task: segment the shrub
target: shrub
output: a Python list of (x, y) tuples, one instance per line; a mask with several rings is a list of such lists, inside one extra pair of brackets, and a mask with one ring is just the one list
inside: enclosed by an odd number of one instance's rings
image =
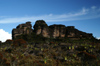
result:
[(0, 59), (4, 58), (3, 57), (3, 56), (0, 52)]
[(22, 39), (18, 39), (13, 41), (13, 46), (19, 46), (26, 45), (28, 43), (24, 40)]
[(5, 58), (2, 59), (3, 64), (5, 64), (7, 61), (7, 59)]
[(6, 62), (5, 64), (6, 66), (10, 66), (10, 63)]
[(10, 49), (6, 49), (5, 52), (11, 53), (12, 51), (12, 49), (8, 48)]
[(82, 57), (83, 59), (81, 60), (85, 61), (89, 61), (97, 59), (97, 57), (96, 56), (86, 52), (87, 51), (80, 51), (82, 52), (78, 53), (78, 56)]
[(11, 62), (14, 62), (16, 59), (16, 57), (11, 57)]
[(5, 43), (10, 44), (14, 43), (13, 42), (13, 40), (9, 39), (7, 39)]

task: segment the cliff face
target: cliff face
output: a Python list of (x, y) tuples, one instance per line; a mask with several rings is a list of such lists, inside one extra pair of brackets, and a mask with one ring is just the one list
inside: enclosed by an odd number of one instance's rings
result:
[(51, 25), (50, 27), (49, 25), (50, 31), (50, 36), (54, 38), (59, 37), (65, 37), (66, 33), (66, 27), (63, 25)]
[(36, 22), (34, 26), (33, 25), (34, 31), (36, 34), (37, 35), (41, 34), (43, 37), (50, 37), (49, 34), (49, 28), (47, 24), (46, 25), (45, 21), (41, 20), (40, 20), (36, 21)]
[(64, 25), (54, 25), (56, 24), (49, 26), (44, 22), (46, 21), (41, 20), (37, 20), (35, 23), (34, 27), (33, 25), (34, 31), (32, 28), (31, 22), (26, 22), (25, 24), (21, 24), (16, 27), (16, 29), (13, 29), (12, 32), (12, 37), (13, 39), (17, 37), (16, 36), (23, 34), (31, 34), (33, 32), (37, 35), (42, 35), (44, 37), (51, 38), (52, 37), (53, 38), (60, 37), (75, 38), (89, 38), (89, 39), (93, 38), (92, 34), (87, 33), (80, 31), (73, 26), (67, 26), (67, 27)]
[(17, 27), (12, 30), (12, 38), (15, 39), (16, 37), (17, 36), (23, 34), (31, 34), (33, 32), (31, 22), (26, 22), (25, 24), (21, 24), (17, 26)]

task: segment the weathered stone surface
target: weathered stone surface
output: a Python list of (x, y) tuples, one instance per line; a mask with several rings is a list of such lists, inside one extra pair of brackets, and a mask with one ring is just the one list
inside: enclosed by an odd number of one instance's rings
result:
[(16, 28), (12, 30), (12, 37), (13, 39), (17, 37), (16, 36), (23, 34), (31, 34), (33, 32), (37, 35), (41, 35), (41, 36), (49, 38), (55, 38), (60, 37), (64, 38), (62, 37), (72, 38), (74, 40), (82, 38), (89, 38), (89, 39), (93, 38), (92, 34), (88, 33), (87, 33), (80, 31), (73, 26), (67, 26), (67, 27), (64, 25), (56, 25), (56, 24), (48, 26), (44, 20), (37, 20), (35, 23), (34, 27), (33, 25), (34, 31), (32, 28), (31, 22), (26, 22), (25, 24), (21, 24), (16, 27)]
[(36, 22), (33, 28), (34, 28), (35, 33), (38, 35), (40, 34), (44, 37), (50, 37), (49, 34), (49, 28), (47, 24), (46, 25), (45, 21), (41, 20), (40, 20), (36, 21)]
[(91, 33), (87, 33), (80, 31), (73, 26), (70, 26), (66, 27), (66, 37), (71, 38), (93, 38), (92, 34)]
[(51, 37), (55, 38), (58, 37), (65, 37), (66, 31), (65, 27), (66, 28), (64, 25), (52, 25), (50, 26), (49, 26), (51, 34)]
[(31, 22), (26, 22), (25, 24), (21, 24), (17, 26), (17, 27), (12, 30), (12, 37), (13, 39), (17, 37), (16, 36), (23, 34), (31, 34), (33, 30), (32, 31), (32, 27)]

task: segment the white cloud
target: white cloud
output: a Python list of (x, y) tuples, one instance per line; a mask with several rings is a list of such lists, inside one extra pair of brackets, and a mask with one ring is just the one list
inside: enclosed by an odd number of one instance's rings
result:
[(90, 9), (83, 8), (82, 11), (83, 14), (86, 14), (89, 10)]
[(97, 8), (96, 6), (93, 6), (91, 7), (93, 10)]
[(90, 8), (85, 8), (85, 7), (80, 10), (79, 11), (74, 13), (61, 14), (55, 15), (57, 14), (52, 14), (42, 15), (34, 16), (30, 16), (16, 17), (7, 17), (9, 18), (5, 17), (0, 19), (0, 23), (10, 23), (23, 22), (29, 21), (36, 22), (34, 21), (42, 19), (45, 20), (47, 22), (54, 22), (67, 21), (79, 20), (83, 20), (90, 19), (99, 18), (100, 16), (100, 10), (99, 12), (100, 8), (95, 7), (97, 6), (93, 6)]
[(100, 39), (100, 37), (96, 38), (99, 39)]
[(11, 36), (12, 35), (2, 29), (0, 29), (0, 41), (4, 42), (8, 39), (12, 39)]

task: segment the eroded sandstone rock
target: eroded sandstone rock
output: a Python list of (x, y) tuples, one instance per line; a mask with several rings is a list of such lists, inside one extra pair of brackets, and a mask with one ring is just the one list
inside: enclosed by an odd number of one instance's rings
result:
[(33, 32), (37, 35), (41, 35), (41, 36), (49, 38), (53, 38), (62, 37), (63, 39), (63, 37), (75, 39), (85, 38), (89, 38), (89, 39), (93, 38), (92, 34), (90, 33), (88, 33), (80, 31), (73, 26), (67, 26), (67, 27), (64, 25), (56, 25), (56, 24), (48, 26), (44, 20), (37, 20), (35, 23), (34, 27), (33, 25), (34, 31), (32, 28), (31, 22), (26, 22), (25, 24), (21, 24), (16, 27), (16, 28), (12, 30), (12, 37), (13, 39), (17, 37), (15, 36), (18, 36), (24, 34), (28, 34), (28, 35), (32, 33)]
[(45, 21), (41, 20), (37, 20), (33, 28), (34, 28), (35, 33), (38, 35), (40, 34), (44, 37), (50, 37), (49, 34), (49, 28), (47, 24), (46, 25)]
[(65, 37), (66, 32), (66, 28), (65, 25), (53, 25), (49, 26), (51, 34), (51, 37), (55, 38), (58, 37)]
[(21, 24), (17, 26), (17, 27), (12, 30), (12, 37), (13, 39), (17, 37), (16, 36), (23, 34), (31, 34), (33, 30), (32, 31), (32, 27), (31, 22), (26, 22), (25, 24)]

